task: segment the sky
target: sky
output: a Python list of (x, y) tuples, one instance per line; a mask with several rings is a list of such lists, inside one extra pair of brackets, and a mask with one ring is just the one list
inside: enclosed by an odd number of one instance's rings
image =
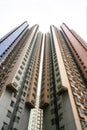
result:
[(62, 22), (65, 22), (68, 26), (69, 28), (75, 30), (86, 42), (87, 40), (87, 23), (86, 25), (87, 19), (87, 0), (0, 0), (0, 38), (13, 29), (18, 26), (23, 22), (27, 20), (30, 26), (35, 25), (33, 24), (38, 24), (40, 25), (39, 30), (44, 33), (49, 31), (50, 29), (50, 25), (54, 25), (60, 28), (60, 24), (61, 26)]

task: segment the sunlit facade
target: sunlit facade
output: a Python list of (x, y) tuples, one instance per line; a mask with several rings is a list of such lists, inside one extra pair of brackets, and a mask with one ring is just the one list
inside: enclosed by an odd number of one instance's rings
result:
[(25, 22), (21, 24), (21, 25), (14, 29), (6, 35), (0, 40), (0, 129), (3, 130), (86, 130), (87, 128), (87, 69), (87, 59), (86, 61), (87, 53), (87, 43), (74, 31), (68, 28), (68, 27), (64, 22), (59, 29), (53, 25), (50, 26), (50, 32), (44, 34), (39, 31), (39, 25), (35, 25), (30, 28), (26, 20)]

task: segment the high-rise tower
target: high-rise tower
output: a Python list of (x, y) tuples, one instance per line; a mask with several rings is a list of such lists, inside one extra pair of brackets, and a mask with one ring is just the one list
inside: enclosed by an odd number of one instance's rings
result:
[(61, 26), (61, 29), (59, 29), (53, 25), (50, 28), (50, 32), (44, 34), (39, 31), (39, 26), (35, 25), (29, 28), (26, 21), (18, 27), (13, 30), (3, 37), (0, 41), (0, 129), (3, 130), (86, 130), (87, 128), (87, 69), (87, 62), (86, 58), (87, 54), (87, 43), (74, 31), (69, 29), (67, 25), (64, 22)]

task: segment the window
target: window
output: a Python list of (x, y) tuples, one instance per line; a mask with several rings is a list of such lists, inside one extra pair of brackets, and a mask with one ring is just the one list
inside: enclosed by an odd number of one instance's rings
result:
[(87, 94), (85, 92), (84, 96), (87, 100)]
[(53, 96), (53, 94), (51, 94), (50, 97), (51, 99)]
[(78, 108), (77, 108), (79, 112), (80, 113), (84, 114), (85, 110), (84, 112), (84, 108), (83, 110), (82, 108), (78, 106)]
[(58, 65), (55, 69), (56, 73), (58, 70)]
[(13, 130), (19, 130), (15, 128), (14, 128)]
[(14, 87), (17, 87), (19, 85), (15, 82), (13, 82)]
[(60, 102), (58, 105), (58, 110), (62, 108), (62, 104)]
[(55, 113), (55, 109), (51, 109), (51, 114), (54, 114)]
[(27, 86), (25, 86), (25, 90), (27, 90)]
[(23, 104), (24, 103), (24, 99), (21, 99), (21, 103)]
[(8, 125), (6, 124), (8, 123), (3, 122), (3, 125), (1, 130), (6, 130)]
[(86, 128), (87, 128), (87, 122), (84, 120), (81, 121), (83, 129)]
[(17, 75), (15, 78), (19, 81), (20, 79), (21, 78)]
[(28, 86), (28, 81), (26, 79), (26, 83)]
[(49, 95), (47, 95), (47, 98), (49, 98)]
[(74, 96), (75, 102), (79, 102), (80, 101), (78, 97), (76, 96)]
[(36, 88), (34, 87), (33, 88), (33, 89), (36, 93)]
[(26, 56), (30, 55), (28, 54), (30, 53), (26, 52)]
[(64, 130), (64, 125), (60, 127), (60, 130)]
[[(59, 72), (58, 73), (57, 71), (56, 76), (59, 76)], [(60, 80), (60, 79), (59, 78), (59, 80)]]
[(87, 116), (87, 109), (85, 109), (84, 112)]
[(14, 107), (15, 103), (14, 101), (11, 101), (10, 106), (13, 107)]
[(63, 118), (63, 114), (61, 114), (63, 113), (59, 114), (59, 120), (60, 122)]
[(34, 85), (37, 86), (37, 84), (38, 83), (34, 82)]
[(26, 63), (22, 62), (23, 65), (26, 65), (24, 64)]
[(56, 62), (55, 66), (56, 68), (58, 64)]
[(21, 64), (20, 68), (23, 70), (24, 68)]
[(51, 102), (51, 106), (54, 105), (54, 101), (52, 100)]
[(50, 91), (53, 91), (53, 87), (52, 88), (51, 86)]
[(31, 100), (32, 104), (34, 104), (34, 100)]
[[(56, 81), (58, 82), (56, 83), (59, 83), (61, 79), (60, 78), (59, 76)], [(58, 76), (57, 74), (56, 76)]]
[(56, 123), (56, 119), (54, 118), (52, 119), (51, 120), (51, 125), (57, 124)]
[(73, 87), (72, 86), (72, 90), (75, 94), (76, 93), (76, 89)]
[(32, 96), (34, 97), (35, 100), (35, 94), (33, 92)]
[(20, 69), (18, 72), (21, 76), (22, 73)]
[(9, 117), (10, 119), (11, 115), (11, 111), (8, 110), (7, 117)]
[(37, 77), (35, 77), (36, 82), (37, 81)]
[(26, 94), (24, 91), (23, 94), (24, 98)]
[(24, 57), (24, 61), (26, 62), (27, 61)]
[(15, 118), (15, 122), (19, 123), (20, 117), (16, 116)]
[(56, 97), (58, 102), (59, 101), (60, 101), (62, 97), (58, 95)]
[(17, 96), (17, 93), (13, 93), (13, 95), (16, 99)]

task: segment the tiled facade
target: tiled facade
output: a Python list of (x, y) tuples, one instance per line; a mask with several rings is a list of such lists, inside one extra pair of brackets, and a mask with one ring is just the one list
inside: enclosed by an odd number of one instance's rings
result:
[(59, 29), (53, 25), (49, 27), (51, 31), (45, 34), (39, 32), (39, 26), (35, 25), (29, 28), (27, 22), (25, 22), (10, 32), (0, 40), (0, 129), (3, 130), (62, 130), (87, 130), (87, 87), (86, 89), (87, 83), (87, 62), (86, 58), (87, 54), (87, 43), (74, 31), (69, 29), (67, 25), (64, 22), (61, 26), (61, 29)]

